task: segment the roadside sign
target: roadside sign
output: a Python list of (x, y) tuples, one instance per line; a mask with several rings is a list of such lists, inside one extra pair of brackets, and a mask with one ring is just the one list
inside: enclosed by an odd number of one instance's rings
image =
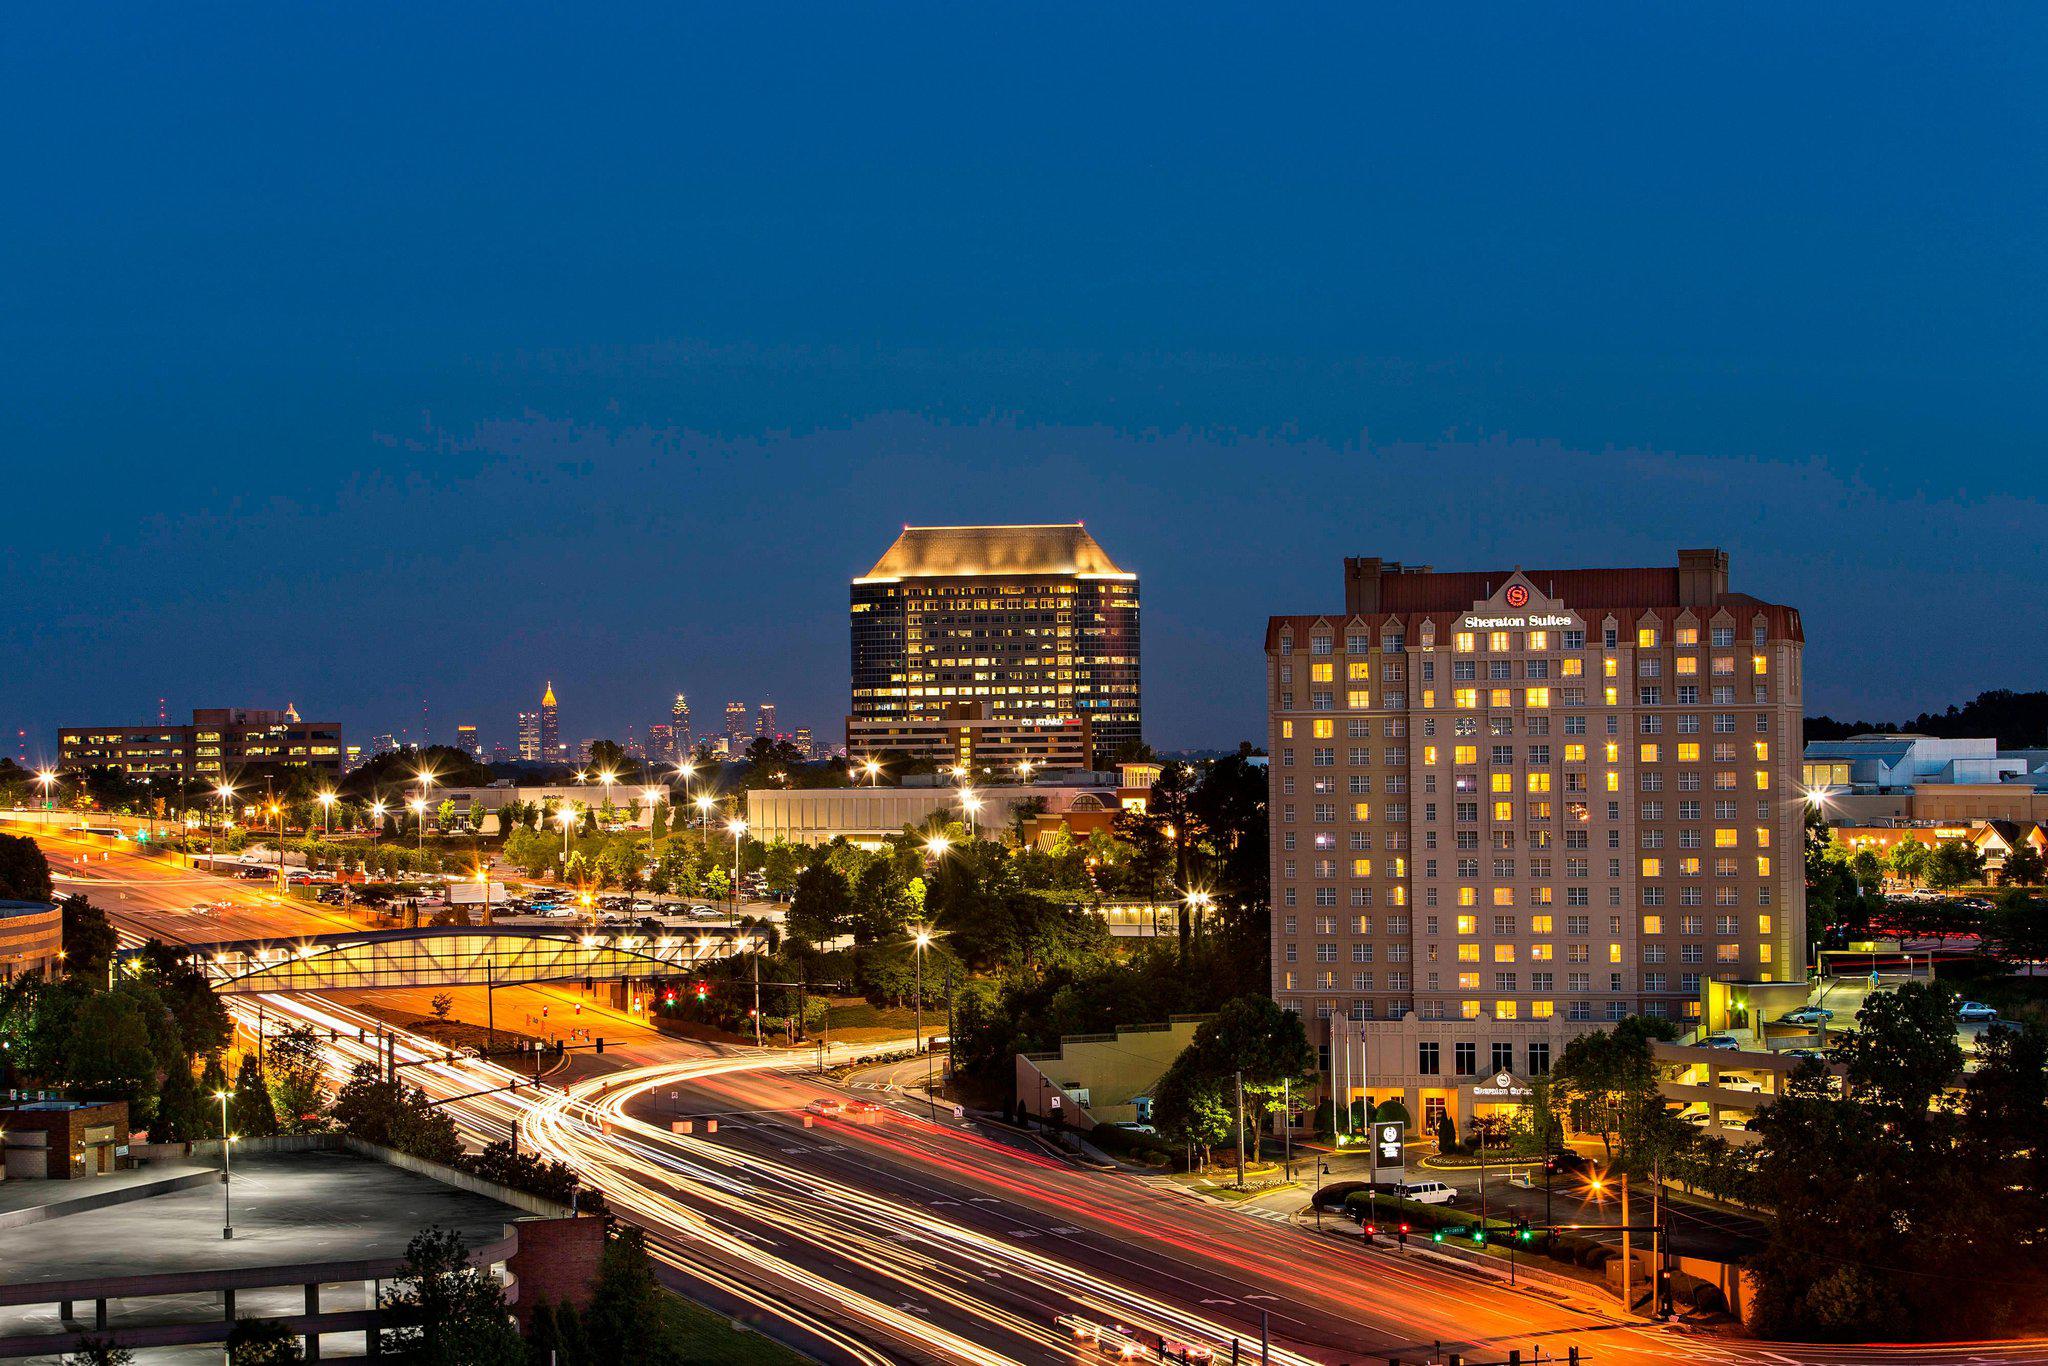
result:
[(1062, 1109), (1062, 1095), (1055, 1094), (1050, 1097), (1050, 1108), (1056, 1111)]
[(1405, 1179), (1405, 1157), (1404, 1153), (1405, 1123), (1382, 1121), (1372, 1124), (1372, 1167), (1374, 1180), (1389, 1179), (1400, 1182)]

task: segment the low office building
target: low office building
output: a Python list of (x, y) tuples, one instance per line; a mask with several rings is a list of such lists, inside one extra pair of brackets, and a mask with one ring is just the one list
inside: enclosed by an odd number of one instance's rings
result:
[(852, 764), (883, 756), (928, 763), (942, 769), (1005, 779), (1044, 769), (1086, 769), (1094, 752), (1091, 723), (1087, 717), (991, 716), (985, 702), (946, 704), (939, 716), (927, 718), (848, 718), (847, 745)]
[(0, 983), (25, 973), (45, 973), (54, 968), (62, 951), (62, 911), (52, 902), (0, 901)]
[[(217, 1145), (95, 1182), (90, 1189), (20, 1181), (0, 1185), (0, 1358), (57, 1358), (91, 1337), (131, 1351), (201, 1347), (224, 1342), (240, 1318), (278, 1322), (305, 1340), (307, 1358), (376, 1356), (381, 1332), (408, 1322), (404, 1309), (387, 1306), (387, 1293), (405, 1271), (407, 1243), (429, 1225), (461, 1234), (472, 1265), (501, 1282), (509, 1306), (524, 1319), (536, 1303), (566, 1298), (587, 1307), (604, 1241), (604, 1222), (444, 1167), (331, 1136), (238, 1142), (224, 1209)], [(223, 1238), (223, 1217), (231, 1221), (235, 1237)]]
[(11, 1181), (68, 1180), (106, 1176), (116, 1171), (128, 1141), (128, 1109), (125, 1101), (99, 1102), (42, 1097), (32, 1099), (25, 1095), (0, 1101), (0, 1154), (4, 1154), (4, 1177)]
[[(948, 785), (907, 783), (900, 787), (856, 787), (841, 789), (749, 789), (746, 796), (749, 835), (766, 843), (818, 845), (840, 838), (871, 848), (909, 828), (923, 829), (936, 822), (967, 824), (971, 818), (959, 788)], [(1063, 824), (1083, 835), (1098, 824), (1106, 829), (1121, 805), (1117, 774), (1056, 774), (1052, 782), (967, 789), (972, 823), (983, 836), (1011, 836), (1022, 826), (1027, 839), (1047, 837)]]
[(282, 710), (235, 708), (194, 709), (190, 725), (66, 727), (59, 734), (60, 767), (76, 772), (99, 768), (112, 769), (134, 779), (167, 778), (188, 783), (230, 783), (241, 787), (303, 771), (338, 779), (342, 772), (344, 752), (339, 722), (305, 722), (293, 707)]
[(1829, 819), (1847, 824), (1960, 825), (1995, 820), (2037, 824), (2048, 820), (2048, 749), (2001, 750), (1993, 738), (1943, 738), (1907, 733), (1879, 732), (1805, 744), (1801, 765), (1801, 782)]
[(1017, 1055), (1014, 1065), (1015, 1094), (1020, 1105), (1033, 1117), (1084, 1130), (1103, 1124), (1151, 1122), (1152, 1092), (1170, 1065), (1192, 1042), (1196, 1030), (1208, 1015), (1172, 1016), (1166, 1023), (1125, 1027), (1108, 1034), (1064, 1036), (1058, 1050)]

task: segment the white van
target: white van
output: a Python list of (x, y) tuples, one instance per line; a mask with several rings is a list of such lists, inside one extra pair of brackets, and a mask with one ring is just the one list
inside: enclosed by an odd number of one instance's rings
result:
[(1429, 1181), (1409, 1184), (1402, 1188), (1402, 1198), (1425, 1204), (1443, 1204), (1451, 1202), (1456, 1197), (1456, 1188), (1441, 1182)]

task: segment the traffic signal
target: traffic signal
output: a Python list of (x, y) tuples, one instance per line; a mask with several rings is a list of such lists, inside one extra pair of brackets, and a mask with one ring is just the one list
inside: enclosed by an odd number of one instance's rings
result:
[(1515, 1226), (1515, 1234), (1519, 1242), (1526, 1244), (1533, 1241), (1534, 1233), (1527, 1221), (1522, 1219)]
[(1432, 1242), (1437, 1243), (1442, 1243), (1446, 1237), (1445, 1229), (1438, 1228), (1432, 1231)]
[(695, 984), (695, 992), (696, 998), (699, 1003), (703, 1003), (707, 998), (708, 994), (708, 983), (701, 980)]
[(602, 1054), (605, 1050), (605, 1038), (599, 1037), (595, 1039), (595, 1053)]
[(1411, 1230), (1410, 1223), (1403, 1222), (1398, 1225), (1398, 1239), (1400, 1244), (1405, 1246), (1409, 1234)]
[(1471, 1239), (1476, 1244), (1482, 1244), (1486, 1241), (1487, 1233), (1485, 1227), (1475, 1224), (1471, 1229)]
[(1376, 1237), (1378, 1232), (1377, 1225), (1373, 1223), (1366, 1223), (1362, 1226), (1365, 1236), (1369, 1237)]

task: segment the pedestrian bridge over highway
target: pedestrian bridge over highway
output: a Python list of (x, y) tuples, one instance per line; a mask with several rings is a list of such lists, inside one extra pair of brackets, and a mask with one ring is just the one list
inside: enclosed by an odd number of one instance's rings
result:
[(176, 946), (188, 952), (219, 993), (310, 992), (353, 989), (469, 985), (495, 986), (575, 980), (649, 979), (684, 974), (706, 962), (765, 947), (759, 931), (747, 927), (694, 929), (681, 932), (589, 932), (556, 928), (492, 926), (372, 930)]

